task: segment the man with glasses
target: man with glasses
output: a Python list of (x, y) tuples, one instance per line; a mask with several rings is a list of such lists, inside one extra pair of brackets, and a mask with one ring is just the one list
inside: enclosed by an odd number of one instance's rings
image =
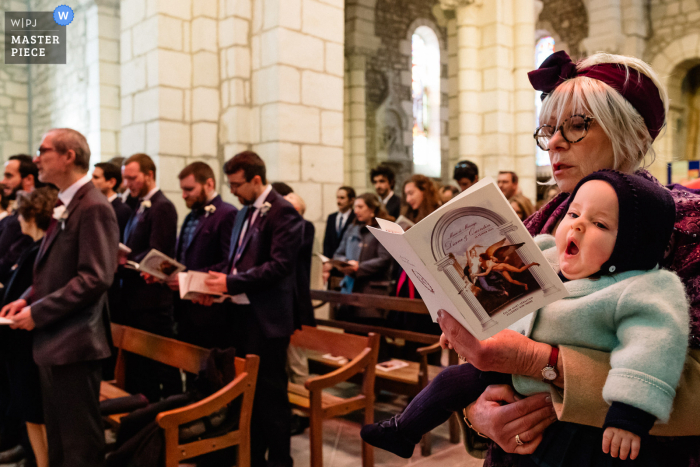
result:
[(50, 130), (45, 134), (35, 160), (40, 181), (59, 187), (56, 219), (47, 230), (35, 260), (33, 285), (19, 299), (3, 307), (0, 314), (13, 320), (12, 328), (33, 331), (33, 355), (39, 369), (50, 466), (55, 467), (99, 467), (105, 464), (105, 439), (99, 407), (99, 393), (101, 378), (101, 360), (110, 356), (107, 291), (112, 282), (117, 263), (119, 229), (114, 211), (107, 200), (91, 182), (88, 172), (90, 164), (90, 149), (84, 136), (75, 130), (64, 128)]
[(473, 162), (466, 160), (458, 162), (455, 166), (453, 174), (453, 178), (459, 186), (461, 191), (465, 191), (479, 180), (479, 176), (478, 167)]
[[(251, 467), (291, 467), (293, 463), (290, 453), (291, 412), (287, 392), (287, 351), (291, 336), (295, 329), (295, 296), (297, 284), (297, 264), (303, 239), (303, 219), (290, 203), (283, 198), (267, 183), (265, 162), (251, 150), (236, 155), (223, 166), (231, 191), (245, 207), (237, 215), (232, 234), (228, 265), (223, 273), (211, 272), (212, 278), (205, 282), (215, 291), (233, 295), (245, 293), (250, 301), (249, 305), (229, 305), (234, 324), (231, 330), (237, 353), (243, 355), (250, 353), (261, 357), (251, 424)], [(211, 298), (201, 301), (207, 305), (211, 304)]]

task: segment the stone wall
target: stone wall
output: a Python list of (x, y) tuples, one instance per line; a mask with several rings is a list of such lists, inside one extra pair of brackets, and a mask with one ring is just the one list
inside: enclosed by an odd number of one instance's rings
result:
[(537, 30), (551, 34), (556, 40), (555, 50), (566, 50), (574, 60), (582, 57), (581, 43), (588, 35), (589, 30), (588, 13), (584, 4), (583, 0), (542, 0), (543, 8), (539, 15), (536, 25)]
[[(14, 154), (30, 152), (29, 146), (28, 115), (28, 90), (27, 86), (28, 72), (28, 65), (4, 65), (0, 70), (0, 163), (4, 164), (8, 157)], [(27, 7), (25, 1), (11, 0), (0, 0), (0, 11), (26, 11)], [(4, 39), (4, 16), (0, 22), (0, 33)], [(1, 56), (4, 62), (4, 45)]]

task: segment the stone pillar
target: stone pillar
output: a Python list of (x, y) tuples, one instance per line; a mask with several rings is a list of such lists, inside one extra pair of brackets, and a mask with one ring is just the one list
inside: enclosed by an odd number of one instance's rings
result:
[(263, 157), (269, 167), (268, 176), (271, 181), (284, 181), (290, 183), (307, 204), (306, 218), (316, 224), (318, 236), (323, 231), (325, 217), (336, 209), (335, 194), (339, 185), (343, 183), (343, 117), (344, 35), (343, 0), (254, 0), (252, 35), (252, 77), (253, 99), (252, 105), (253, 127), (252, 131), (253, 149)]
[(604, 51), (612, 53), (621, 53), (625, 43), (625, 37), (622, 27), (622, 17), (621, 0), (589, 0), (588, 4), (589, 24), (589, 37), (583, 40), (581, 46), (584, 57), (599, 51)]
[(361, 194), (367, 190), (369, 169), (367, 165), (366, 98), (366, 56), (357, 54), (350, 57), (346, 60), (347, 66), (345, 77), (345, 117), (346, 121), (345, 134), (346, 145), (345, 150), (345, 184), (353, 187)]

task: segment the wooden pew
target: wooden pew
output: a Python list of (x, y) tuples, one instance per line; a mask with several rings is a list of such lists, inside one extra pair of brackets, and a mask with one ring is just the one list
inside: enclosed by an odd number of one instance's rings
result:
[[(321, 330), (313, 327), (303, 326), (302, 330), (297, 330), (291, 339), (291, 345), (322, 354), (329, 353), (346, 358), (348, 362), (328, 374), (309, 378), (303, 386), (289, 382), (288, 388), (289, 399), (292, 406), (308, 414), (310, 421), (310, 467), (322, 467), (323, 461), (322, 444), (322, 420), (344, 415), (359, 410), (364, 410), (364, 424), (372, 423), (374, 416), (374, 393), (375, 367), (377, 362), (379, 346), (379, 336), (371, 332), (367, 337)], [(362, 375), (362, 388), (360, 394), (346, 399), (334, 396), (323, 391), (360, 374)], [(373, 447), (362, 442), (362, 467), (373, 467)]]
[[(259, 357), (255, 355), (247, 355), (245, 359), (236, 357), (236, 378), (222, 389), (202, 400), (185, 407), (164, 412), (157, 415), (156, 422), (164, 430), (165, 446), (165, 467), (177, 467), (180, 462), (211, 452), (233, 446), (238, 446), (238, 467), (250, 467), (250, 423), (259, 362)], [(114, 344), (118, 351), (114, 382), (102, 382), (99, 399), (103, 400), (129, 395), (124, 391), (125, 373), (125, 352), (137, 354), (196, 375), (208, 358), (209, 350), (125, 326), (111, 324)], [(238, 429), (213, 438), (204, 438), (183, 444), (178, 443), (179, 426), (215, 413), (238, 397), (242, 397), (240, 411)], [(118, 426), (120, 420), (126, 413), (107, 417), (108, 422), (113, 426)]]
[[(394, 339), (400, 339), (427, 345), (416, 350), (419, 357), (419, 362), (406, 361), (407, 367), (387, 372), (378, 371), (376, 386), (394, 392), (412, 397), (422, 390), (444, 368), (428, 364), (428, 355), (440, 351), (439, 336), (378, 326), (364, 325), (342, 321), (317, 319), (318, 325), (342, 329), (347, 332), (361, 334), (376, 333), (382, 336)], [(373, 307), (402, 312), (421, 314), (430, 314), (422, 300), (365, 294), (348, 294), (324, 290), (311, 290), (311, 299), (321, 301), (317, 308), (328, 302), (361, 307)], [(459, 443), (460, 439), (459, 417), (455, 414), (449, 421), (450, 435), (450, 442), (454, 444)], [(421, 441), (421, 454), (427, 456), (431, 454), (431, 436), (428, 432)], [(337, 365), (324, 359), (319, 359), (312, 356), (311, 360), (332, 367)], [(458, 357), (454, 351), (450, 351), (450, 365), (458, 364)]]

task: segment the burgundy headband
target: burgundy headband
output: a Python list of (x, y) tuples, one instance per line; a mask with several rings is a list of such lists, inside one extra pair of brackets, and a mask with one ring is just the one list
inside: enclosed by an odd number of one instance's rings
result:
[(660, 97), (658, 89), (649, 77), (634, 70), (630, 70), (629, 77), (624, 66), (611, 63), (598, 64), (582, 70), (577, 70), (575, 65), (565, 51), (558, 51), (547, 58), (538, 69), (528, 73), (528, 77), (534, 89), (543, 92), (542, 97), (543, 99), (564, 81), (580, 76), (584, 76), (604, 82), (620, 93), (638, 112), (642, 117), (653, 140), (657, 137), (664, 124), (665, 112), (663, 103)]

